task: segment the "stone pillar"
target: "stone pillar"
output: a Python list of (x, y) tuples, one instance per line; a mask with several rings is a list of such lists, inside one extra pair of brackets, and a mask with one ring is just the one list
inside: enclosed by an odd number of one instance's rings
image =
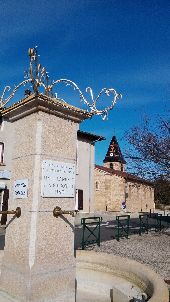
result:
[[(75, 302), (75, 268), (74, 245), (74, 217), (68, 215), (64, 215), (57, 218), (53, 217), (53, 210), (55, 206), (59, 206), (64, 210), (75, 210), (75, 194), (71, 197), (55, 197), (49, 193), (49, 197), (43, 197), (42, 180), (42, 168), (44, 161), (52, 161), (54, 164), (58, 162), (69, 164), (76, 164), (76, 145), (78, 125), (82, 120), (90, 116), (86, 112), (62, 102), (52, 100), (42, 95), (38, 96), (32, 96), (5, 111), (4, 114), (13, 123), (15, 140), (12, 163), (12, 175), (9, 208), (14, 210), (17, 206), (21, 207), (22, 214), (20, 218), (12, 220), (9, 224), (6, 231), (6, 239), (4, 257), (1, 272), (1, 295), (4, 292), (17, 301), (30, 302), (67, 302)], [(19, 199), (13, 196), (13, 183), (18, 180), (26, 180), (28, 183), (28, 194), (27, 198)]]

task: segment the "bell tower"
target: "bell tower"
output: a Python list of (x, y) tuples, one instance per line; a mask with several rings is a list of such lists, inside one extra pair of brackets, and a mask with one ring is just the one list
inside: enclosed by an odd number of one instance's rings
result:
[(125, 167), (126, 161), (125, 161), (121, 151), (119, 145), (115, 136), (113, 136), (111, 142), (110, 141), (109, 147), (104, 160), (103, 162), (105, 167), (110, 168), (114, 170), (125, 171)]

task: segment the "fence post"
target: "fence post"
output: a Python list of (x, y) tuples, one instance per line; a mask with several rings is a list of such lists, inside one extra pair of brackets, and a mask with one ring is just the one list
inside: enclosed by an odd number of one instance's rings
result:
[[(129, 233), (129, 229), (130, 215), (123, 215), (119, 216), (116, 216), (117, 226), (117, 239), (119, 242), (120, 236), (120, 231), (121, 231), (125, 238), (126, 237), (128, 240)], [(124, 219), (126, 224), (125, 226), (121, 223), (121, 219), (119, 218), (126, 218)]]
[[(82, 246), (82, 250), (84, 250), (86, 246), (90, 244), (97, 243), (98, 246), (100, 246), (100, 233), (101, 235), (100, 228), (100, 223), (102, 220), (102, 218), (100, 217), (90, 217), (86, 218), (82, 218), (81, 221), (81, 225), (83, 225), (83, 231), (81, 244)], [(86, 236), (86, 234), (88, 231), (88, 236)], [(95, 231), (97, 231), (97, 234), (95, 234)], [(92, 237), (91, 241), (90, 238), (90, 237)], [(91, 219), (92, 221), (92, 222), (90, 221)], [(94, 225), (95, 223), (95, 227)], [(89, 221), (91, 222), (88, 222)]]
[(139, 234), (141, 237), (142, 229), (141, 231), (142, 227), (142, 220), (141, 215), (139, 215), (140, 223), (140, 227)]
[[(139, 233), (140, 237), (142, 233), (142, 228), (144, 228), (144, 229), (147, 233), (148, 235), (148, 214), (144, 215), (145, 214), (141, 214), (139, 215), (140, 223), (140, 228)], [(144, 217), (146, 217), (146, 222), (143, 221)]]
[(158, 214), (159, 225), (159, 229), (161, 232), (162, 228), (162, 214)]
[(118, 218), (118, 242), (119, 240), (119, 235), (120, 237), (119, 229), (120, 225), (119, 224), (119, 215)]
[(148, 233), (148, 214), (146, 220), (147, 218), (147, 235)]
[(83, 217), (81, 220), (81, 224), (83, 224), (83, 231), (82, 244), (82, 250), (84, 250), (85, 244), (84, 238), (85, 232), (85, 220)]
[(129, 228), (130, 216), (128, 214), (127, 225), (127, 240), (129, 236)]
[(100, 226), (101, 218), (99, 216), (99, 223), (98, 221), (99, 225), (99, 230), (98, 234), (97, 245), (100, 246)]

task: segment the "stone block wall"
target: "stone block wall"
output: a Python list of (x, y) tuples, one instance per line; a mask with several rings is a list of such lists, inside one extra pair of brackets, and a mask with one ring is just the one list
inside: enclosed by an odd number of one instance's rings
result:
[(117, 175), (111, 175), (102, 171), (97, 170), (99, 169), (95, 169), (95, 210), (98, 211), (120, 211), (122, 202), (123, 201), (125, 200), (125, 182), (124, 178), (116, 176)]
[(149, 211), (150, 209), (153, 211), (155, 207), (154, 198), (154, 191), (153, 187), (148, 185), (145, 183), (140, 183), (132, 181), (127, 181), (124, 177), (108, 173), (99, 169), (95, 169), (95, 211), (122, 211), (122, 202), (126, 200), (126, 211), (132, 212)]
[[(57, 116), (40, 111), (26, 116), (17, 120), (13, 124), (15, 142), (13, 147), (12, 164), (12, 172), (9, 208), (14, 210), (17, 206), (21, 206), (22, 216), (18, 219), (14, 219), (7, 229), (4, 256), (5, 261), (3, 261), (1, 279), (1, 289), (13, 297), (20, 301), (67, 301), (71, 302), (75, 301), (75, 268), (74, 245), (74, 218), (68, 214), (63, 220), (61, 217), (57, 218), (53, 217), (53, 210), (56, 205), (64, 209), (74, 209), (75, 205), (75, 198), (43, 198), (41, 194), (42, 160), (47, 159), (72, 163), (76, 163), (76, 146), (78, 123)], [(15, 199), (13, 195), (13, 182), (18, 179), (28, 179), (28, 197), (24, 199)]]
[(121, 211), (122, 209), (122, 202), (126, 201), (125, 200), (125, 180), (124, 178), (119, 176), (113, 175), (112, 178), (112, 210), (117, 211)]
[(126, 201), (127, 209), (132, 212), (145, 211), (154, 210), (155, 205), (154, 200), (154, 191), (153, 187), (145, 184), (138, 183), (132, 182), (128, 182), (127, 185), (127, 190), (126, 188), (127, 196)]
[(121, 171), (125, 171), (125, 164), (118, 162), (107, 162), (102, 165), (107, 168), (111, 168), (110, 164), (114, 165), (113, 166), (113, 169), (116, 170)]
[(102, 171), (98, 171), (100, 170), (95, 169), (95, 211), (106, 211), (106, 200), (105, 183), (105, 173)]

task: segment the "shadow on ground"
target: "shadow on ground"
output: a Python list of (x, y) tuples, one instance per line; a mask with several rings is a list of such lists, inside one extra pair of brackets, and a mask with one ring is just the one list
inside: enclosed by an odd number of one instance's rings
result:
[[(170, 227), (170, 217), (166, 217), (166, 219), (162, 218), (161, 220), (161, 224), (160, 225), (160, 220), (158, 220), (154, 218), (149, 218), (148, 220), (148, 224), (147, 226), (147, 221), (145, 217), (143, 219), (141, 225), (139, 218), (131, 218), (129, 222), (129, 229), (127, 232), (127, 228), (128, 224), (127, 219), (121, 219), (121, 224), (119, 228), (119, 233), (120, 239), (126, 238), (132, 236), (130, 235), (139, 234), (141, 230), (141, 234), (148, 231), (149, 232), (160, 232), (160, 231), (164, 233), (168, 236), (170, 236), (170, 234), (165, 230)], [(114, 221), (110, 221), (102, 222), (100, 228), (100, 242), (111, 240), (116, 239), (114, 240), (118, 240), (118, 224), (114, 217), (113, 220)], [(99, 229), (96, 227), (96, 223), (95, 222), (90, 225), (86, 225), (89, 229), (88, 231), (87, 227), (84, 234), (84, 240), (91, 241), (95, 240), (98, 236)], [(75, 227), (75, 249), (80, 249), (82, 246), (83, 230), (82, 225), (80, 225)], [(91, 230), (94, 234), (94, 235), (90, 232)], [(127, 235), (128, 232), (128, 237)]]

